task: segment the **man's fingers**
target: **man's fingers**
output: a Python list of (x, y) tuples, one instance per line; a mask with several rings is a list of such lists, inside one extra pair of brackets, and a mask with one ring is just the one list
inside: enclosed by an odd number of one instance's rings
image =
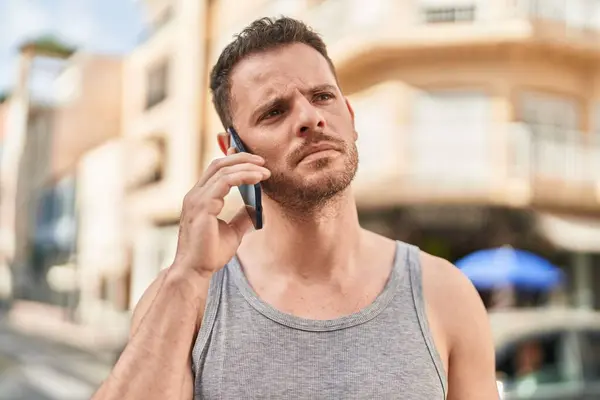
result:
[(222, 168), (213, 175), (205, 184), (203, 190), (210, 191), (212, 186), (213, 186), (219, 181), (229, 175), (244, 171), (253, 171), (258, 172), (266, 176), (266, 177), (270, 176), (270, 171), (264, 167), (249, 163), (243, 163), (227, 166)]
[(254, 185), (268, 178), (271, 174), (258, 170), (245, 170), (243, 171), (235, 172), (225, 175), (220, 179), (215, 182), (209, 190), (208, 196), (211, 198), (223, 198), (228, 194), (232, 187), (243, 185)]
[[(229, 154), (225, 157), (213, 160), (204, 173), (196, 185), (196, 187), (200, 187), (204, 185), (208, 180), (222, 168), (238, 164), (247, 163), (255, 164), (260, 166), (264, 164), (264, 159), (259, 156), (244, 152), (239, 152), (241, 153)], [(228, 154), (230, 151), (228, 149)]]

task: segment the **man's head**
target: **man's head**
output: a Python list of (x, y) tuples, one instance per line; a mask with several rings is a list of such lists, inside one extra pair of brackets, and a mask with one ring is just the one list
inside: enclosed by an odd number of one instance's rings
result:
[[(276, 20), (265, 18), (253, 22), (223, 50), (211, 74), (211, 88), (215, 107), (225, 127), (234, 126), (248, 150), (263, 157), (273, 176), (262, 184), (265, 194), (286, 208), (302, 210), (318, 207), (348, 187), (354, 177), (358, 163), (353, 111), (339, 89), (333, 64), (328, 56), (326, 47), (320, 37), (301, 22), (283, 17)], [(229, 143), (227, 135), (220, 135), (219, 144), (225, 152)]]

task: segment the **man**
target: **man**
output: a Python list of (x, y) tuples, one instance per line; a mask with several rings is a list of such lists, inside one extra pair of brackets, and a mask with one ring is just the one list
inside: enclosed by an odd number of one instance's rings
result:
[[(225, 127), (234, 126), (251, 154), (232, 151), (227, 134), (219, 135), (218, 143), (227, 156), (213, 162), (183, 202), (178, 247), (174, 262), (147, 290), (134, 312), (130, 342), (94, 399), (423, 399), (480, 400), (497, 398), (493, 349), (486, 313), (474, 288), (453, 265), (406, 245), (361, 229), (350, 185), (358, 165), (353, 109), (339, 89), (333, 65), (320, 38), (302, 23), (288, 18), (256, 20), (222, 52), (210, 76), (215, 107)], [(224, 205), (224, 196), (237, 185), (262, 183), (265, 228), (248, 234), (252, 224), (244, 208), (228, 223), (217, 218)]]

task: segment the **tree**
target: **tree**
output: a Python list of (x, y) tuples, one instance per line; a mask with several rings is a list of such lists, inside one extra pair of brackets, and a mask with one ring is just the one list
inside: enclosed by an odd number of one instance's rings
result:
[(45, 35), (36, 39), (25, 41), (19, 48), (22, 51), (31, 51), (39, 55), (43, 55), (51, 57), (66, 58), (70, 57), (76, 50), (74, 47), (69, 46), (52, 36)]

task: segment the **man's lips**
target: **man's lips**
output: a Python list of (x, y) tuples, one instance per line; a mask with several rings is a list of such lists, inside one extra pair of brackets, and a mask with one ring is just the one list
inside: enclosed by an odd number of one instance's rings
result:
[(301, 162), (309, 156), (317, 153), (329, 151), (335, 151), (340, 152), (339, 147), (336, 146), (330, 143), (323, 142), (308, 146), (302, 153), (300, 159), (299, 157), (299, 162)]

